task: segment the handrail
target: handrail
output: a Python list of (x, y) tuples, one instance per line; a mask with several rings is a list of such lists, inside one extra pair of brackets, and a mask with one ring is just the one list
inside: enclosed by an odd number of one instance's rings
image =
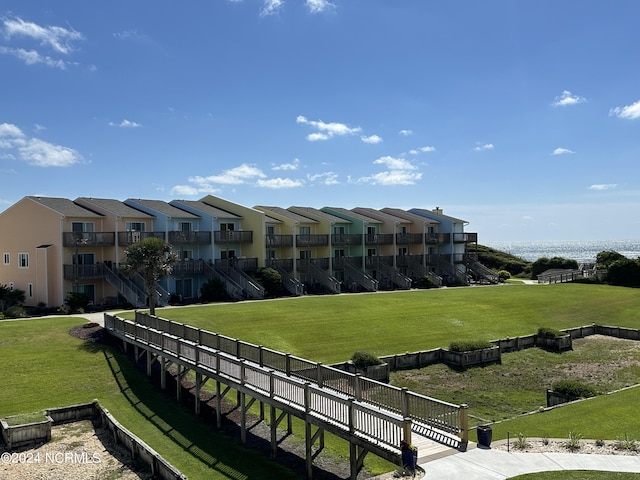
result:
[(321, 387), (329, 389), (395, 413), (403, 417), (409, 417), (423, 424), (449, 434), (458, 435), (464, 440), (468, 434), (464, 416), (461, 412), (466, 407), (425, 396), (333, 367), (260, 346), (177, 322), (165, 319), (142, 312), (136, 312), (135, 323), (160, 331), (167, 332), (175, 336), (187, 339), (193, 343), (211, 348), (304, 381), (312, 382)]
[(257, 364), (213, 348), (128, 320), (104, 313), (105, 326), (110, 333), (136, 341), (208, 374), (277, 402), (282, 403), (299, 412), (301, 417), (312, 417), (323, 423), (328, 423), (356, 436), (396, 454), (400, 453), (400, 445), (410, 427), (411, 420), (400, 416), (394, 412), (386, 411), (335, 391), (312, 384), (304, 380)]

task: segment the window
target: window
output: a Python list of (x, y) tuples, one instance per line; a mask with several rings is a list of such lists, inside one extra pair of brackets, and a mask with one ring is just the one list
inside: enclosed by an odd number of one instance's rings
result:
[(190, 232), (191, 230), (191, 222), (180, 222), (179, 226), (179, 230), (183, 232)]
[(92, 253), (81, 253), (77, 254), (72, 254), (72, 263), (75, 265), (91, 265), (95, 264), (95, 255)]
[(367, 256), (369, 257), (373, 257), (377, 255), (376, 250), (377, 249), (367, 249)]
[(29, 298), (33, 298), (33, 285), (32, 283), (28, 283), (27, 289), (28, 293), (27, 293)]
[(299, 234), (302, 235), (310, 235), (311, 233), (311, 227), (309, 226), (300, 226), (299, 229)]
[(308, 260), (312, 258), (310, 250), (301, 250), (300, 253), (300, 259), (303, 260)]
[(339, 235), (344, 235), (345, 233), (345, 227), (343, 226), (334, 226), (334, 234)]
[(345, 250), (343, 249), (335, 249), (334, 252), (334, 257), (336, 258), (340, 258), (345, 256)]
[(401, 256), (407, 256), (408, 254), (408, 249), (405, 247), (400, 247), (398, 250), (398, 255)]
[(125, 223), (125, 227), (126, 231), (131, 231), (144, 232), (146, 231), (146, 227), (145, 223), (141, 222), (134, 222), (128, 221), (126, 222)]
[(92, 222), (72, 222), (72, 232), (80, 233), (85, 232), (94, 232), (94, 223)]
[(10, 254), (8, 253), (4, 253), (3, 256), (3, 261), (4, 265), (9, 265), (10, 263)]
[(220, 230), (223, 231), (234, 231), (235, 229), (235, 225), (232, 223), (221, 223), (220, 226)]
[(183, 250), (179, 252), (180, 259), (184, 261), (193, 259), (193, 251), (189, 250)]
[(266, 234), (269, 235), (274, 235), (275, 233), (275, 227), (273, 226), (269, 226), (265, 227), (267, 228)]
[(18, 264), (19, 268), (28, 268), (29, 266), (29, 254), (27, 253), (19, 253), (18, 256)]

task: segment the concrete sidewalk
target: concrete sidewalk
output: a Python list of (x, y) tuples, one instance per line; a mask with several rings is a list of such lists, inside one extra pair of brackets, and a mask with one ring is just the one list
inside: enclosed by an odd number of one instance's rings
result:
[(517, 453), (480, 447), (471, 449), (466, 452), (458, 453), (425, 463), (419, 465), (425, 472), (424, 479), (453, 480), (501, 480), (529, 473), (548, 471), (571, 470), (596, 470), (616, 472), (627, 472), (640, 473), (640, 455), (609, 455), (566, 453)]

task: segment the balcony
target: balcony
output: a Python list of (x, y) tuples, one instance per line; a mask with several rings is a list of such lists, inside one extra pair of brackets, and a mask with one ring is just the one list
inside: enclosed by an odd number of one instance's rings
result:
[(266, 235), (265, 240), (266, 247), (276, 248), (289, 247), (293, 247), (293, 235)]
[(393, 234), (365, 234), (365, 245), (393, 245)]
[(243, 231), (225, 230), (220, 231), (214, 231), (214, 243), (230, 244), (249, 243), (253, 243), (253, 231)]
[(95, 264), (80, 265), (70, 264), (63, 264), (63, 271), (64, 279), (72, 281), (92, 279), (98, 279), (103, 277), (104, 272), (102, 263)]
[(258, 259), (254, 257), (252, 258), (244, 258), (222, 259), (215, 259), (215, 266), (224, 271), (226, 271), (230, 268), (235, 268), (240, 270), (244, 272), (254, 272), (258, 270)]
[(477, 237), (478, 237), (477, 233), (455, 233), (454, 232), (453, 237), (454, 242), (459, 243), (470, 243), (477, 242)]
[(190, 260), (185, 260), (177, 262), (172, 265), (172, 275), (179, 276), (185, 276), (202, 274), (204, 271), (204, 261), (201, 259), (192, 259)]
[(331, 234), (331, 241), (332, 245), (337, 246), (362, 245), (362, 234)]
[(412, 233), (397, 233), (396, 236), (396, 244), (399, 245), (422, 244), (425, 240), (424, 234)]
[(80, 247), (89, 246), (93, 247), (108, 246), (115, 246), (115, 232), (63, 232), (63, 247)]
[(211, 244), (211, 232), (205, 231), (169, 231), (169, 237), (168, 243), (173, 245), (190, 244)]
[(165, 232), (151, 232), (129, 231), (125, 232), (118, 232), (118, 244), (121, 246), (126, 246), (131, 245), (140, 241), (140, 240), (152, 237), (159, 238), (165, 240)]
[(306, 234), (296, 235), (296, 247), (308, 247), (327, 246), (329, 239), (329, 235), (323, 234), (318, 235)]

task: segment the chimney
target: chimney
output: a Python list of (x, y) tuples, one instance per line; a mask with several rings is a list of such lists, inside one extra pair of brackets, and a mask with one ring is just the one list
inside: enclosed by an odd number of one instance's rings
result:
[(435, 207), (433, 210), (433, 212), (439, 215), (443, 215), (443, 210), (439, 207)]

